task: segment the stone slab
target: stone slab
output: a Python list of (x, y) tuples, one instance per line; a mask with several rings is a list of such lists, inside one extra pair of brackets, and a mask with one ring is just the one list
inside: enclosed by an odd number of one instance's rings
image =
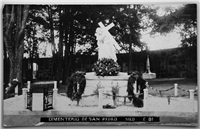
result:
[(87, 80), (100, 80), (98, 81), (105, 80), (103, 81), (107, 80), (111, 80), (116, 81), (114, 80), (121, 81), (119, 80), (123, 81), (128, 80), (129, 76), (127, 73), (123, 72), (118, 72), (120, 73), (116, 76), (97, 76), (96, 77), (95, 72), (88, 72), (88, 74), (87, 72), (85, 76)]
[(43, 111), (43, 93), (33, 93), (33, 97), (32, 95), (33, 98), (32, 109), (34, 111)]
[(142, 75), (143, 79), (155, 79), (156, 77), (156, 73), (143, 73)]

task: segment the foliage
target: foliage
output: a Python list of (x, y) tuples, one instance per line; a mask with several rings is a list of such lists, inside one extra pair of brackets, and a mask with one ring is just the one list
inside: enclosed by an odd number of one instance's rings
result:
[(98, 96), (99, 96), (99, 89), (102, 89), (102, 86), (100, 84), (100, 82), (99, 82), (96, 87), (94, 91), (92, 92), (95, 94)]
[[(9, 61), (9, 82), (11, 83), (14, 78), (16, 78), (21, 84), (22, 82), (22, 64), (24, 49), (24, 36), (26, 25), (27, 19), (29, 12), (29, 5), (5, 5), (3, 9), (3, 42), (5, 46), (7, 55), (8, 55)], [(18, 91), (21, 92), (21, 91), (22, 90)]]
[(119, 85), (117, 83), (117, 86), (113, 86), (112, 88), (113, 100), (117, 99), (116, 98), (116, 96), (119, 92)]
[(112, 89), (112, 93), (114, 94), (118, 94), (119, 92), (119, 85), (115, 86), (113, 86)]
[[(111, 21), (113, 21), (116, 25), (115, 32), (113, 32), (116, 36), (116, 40), (121, 43), (122, 43), (121, 47), (129, 51), (130, 49), (128, 46), (130, 46), (130, 44), (134, 46), (132, 48), (131, 46), (131, 50), (136, 46), (140, 47), (138, 48), (143, 48), (142, 43), (140, 40), (140, 31), (142, 28), (141, 24), (140, 26), (141, 18), (140, 19), (141, 11), (141, 7), (143, 6), (135, 4), (137, 5), (124, 5), (120, 7), (118, 7), (115, 15)], [(127, 43), (129, 45), (127, 46), (126, 45)]]
[(44, 56), (46, 51), (39, 51), (39, 45), (48, 41), (49, 37), (47, 30), (49, 29), (49, 25), (47, 20), (47, 16), (45, 15), (46, 11), (45, 8), (47, 7), (44, 5), (37, 6), (35, 5), (31, 5), (30, 8), (28, 17), (26, 25), (25, 36), (24, 41), (25, 39), (24, 46), (24, 53), (26, 53), (28, 54), (30, 58), (35, 58), (39, 57), (39, 53), (41, 52)]
[[(138, 4), (136, 5), (79, 5), (73, 6), (75, 5), (64, 6), (73, 9), (70, 13), (74, 13), (73, 14), (73, 17), (75, 21), (74, 26), (74, 31), (75, 35), (74, 40), (80, 45), (90, 44), (91, 47), (88, 48), (84, 51), (79, 51), (79, 52), (87, 54), (91, 54), (95, 52), (96, 52), (96, 48), (97, 46), (96, 42), (96, 38), (94, 35), (95, 31), (98, 26), (98, 22), (102, 21), (105, 26), (106, 26), (111, 23), (115, 23), (115, 26), (109, 30), (117, 42), (118, 42), (122, 49), (128, 52), (128, 45), (129, 43), (133, 44), (133, 50), (135, 46), (138, 46), (139, 48), (143, 48), (144, 44), (140, 41), (140, 30), (145, 28), (144, 24), (140, 24), (142, 21), (142, 17), (143, 17), (150, 11), (144, 7), (146, 6), (143, 6)], [(130, 39), (129, 37), (131, 34), (132, 38)], [(76, 11), (73, 12), (73, 10), (76, 10)]]
[(169, 10), (169, 13), (168, 13), (163, 16), (153, 15), (152, 14), (150, 18), (153, 19), (153, 27), (152, 34), (156, 33), (157, 32), (163, 34), (169, 33), (175, 29), (180, 29), (180, 33), (182, 37), (182, 45), (183, 47), (196, 46), (197, 42), (197, 5), (195, 4), (186, 4), (181, 7), (174, 10), (175, 11)]
[(119, 72), (121, 68), (120, 67), (117, 62), (116, 63), (113, 59), (109, 59), (103, 58), (104, 59), (99, 59), (94, 65), (93, 71), (94, 70), (97, 76), (116, 76)]
[(77, 72), (75, 73), (73, 73), (68, 79), (66, 90), (67, 96), (69, 98), (73, 101), (74, 100), (79, 101), (81, 98), (81, 96), (84, 92), (86, 84), (86, 79), (84, 75), (82, 74), (84, 73)]
[[(138, 47), (143, 49), (145, 44), (140, 41), (140, 33), (141, 29), (145, 29), (146, 26), (142, 19), (146, 15), (148, 15), (149, 9), (142, 5), (136, 4), (134, 5), (30, 5), (30, 9), (29, 11), (25, 29), (25, 37), (21, 37), (26, 41), (23, 42), (24, 48), (24, 53), (30, 54), (30, 57), (36, 58), (39, 54), (38, 47), (40, 43), (51, 43), (55, 46), (52, 42), (54, 37), (55, 43), (59, 37), (59, 42), (58, 47), (56, 52), (60, 53), (61, 57), (57, 60), (64, 58), (63, 69), (63, 77), (65, 79), (73, 72), (73, 62), (72, 58), (74, 54), (77, 54), (77, 48), (76, 46), (80, 45), (81, 47), (89, 44), (85, 50), (81, 49), (78, 54), (85, 54), (90, 55), (98, 53), (96, 49), (97, 47), (96, 38), (94, 35), (95, 31), (98, 26), (98, 22), (102, 21), (105, 26), (111, 23), (115, 23), (115, 26), (109, 30), (115, 39), (119, 44), (123, 50), (127, 52), (134, 51), (134, 47)], [(4, 23), (9, 23), (5, 20), (6, 16), (11, 16), (9, 15), (4, 15)], [(11, 6), (9, 6), (9, 14), (11, 14)], [(10, 38), (10, 40), (14, 40), (15, 35)], [(42, 53), (45, 54), (46, 50)], [(4, 14), (5, 14), (6, 10), (4, 10)], [(55, 30), (55, 34), (51, 34), (54, 32)], [(54, 64), (60, 64), (59, 62)], [(14, 23), (14, 28), (16, 25)], [(59, 67), (60, 65), (56, 65)]]

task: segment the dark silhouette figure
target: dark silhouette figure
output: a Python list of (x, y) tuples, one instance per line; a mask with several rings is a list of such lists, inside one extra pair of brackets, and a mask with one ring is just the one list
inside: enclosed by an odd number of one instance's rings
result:
[[(128, 96), (128, 98), (131, 102), (132, 100), (133, 105), (136, 107), (143, 107), (144, 91), (143, 91), (146, 87), (146, 82), (141, 76), (139, 73), (140, 72), (133, 72), (128, 79), (127, 90), (129, 98)], [(136, 97), (136, 96), (133, 91), (134, 91), (134, 89), (133, 85), (136, 81), (137, 83), (137, 93), (139, 90), (139, 94), (140, 93), (138, 97)]]

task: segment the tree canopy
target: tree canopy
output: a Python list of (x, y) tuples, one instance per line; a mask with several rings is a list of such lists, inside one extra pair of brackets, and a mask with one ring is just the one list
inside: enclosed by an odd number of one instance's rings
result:
[(182, 39), (182, 45), (183, 47), (196, 46), (197, 44), (197, 5), (195, 4), (186, 4), (181, 7), (174, 10), (168, 9), (168, 13), (162, 16), (155, 15), (151, 15), (151, 17), (153, 20), (154, 25), (153, 27), (152, 34), (157, 32), (163, 34), (169, 33), (175, 29), (179, 29)]
[[(105, 26), (113, 22), (115, 26), (109, 30), (124, 52), (130, 53), (130, 59), (129, 66), (131, 71), (132, 61), (131, 53), (135, 51), (138, 48), (145, 51), (146, 44), (140, 41), (141, 37), (141, 30), (144, 30), (151, 26), (153, 34), (157, 32), (163, 34), (168, 33), (178, 28), (182, 37), (182, 46), (188, 47), (190, 46), (197, 47), (197, 4), (186, 4), (181, 7), (174, 10), (168, 9), (166, 14), (162, 16), (157, 16), (157, 8), (151, 8), (151, 5), (131, 4), (111, 5), (5, 5), (3, 12), (4, 36), (3, 42), (5, 50), (4, 52), (4, 56), (9, 58), (11, 65), (17, 62), (18, 68), (14, 65), (10, 67), (12, 76), (11, 79), (16, 78), (15, 75), (20, 76), (15, 69), (21, 69), (21, 63), (19, 63), (23, 57), (23, 53), (29, 53), (30, 58), (38, 58), (38, 46), (42, 43), (50, 43), (52, 47), (52, 53), (57, 75), (61, 74), (61, 68), (63, 71), (63, 79), (66, 79), (74, 69), (74, 65), (71, 64), (76, 60), (72, 57), (76, 54), (80, 54), (91, 55), (97, 53), (97, 42), (94, 34), (99, 22), (103, 22)], [(80, 49), (76, 48), (81, 45)], [(20, 58), (19, 62), (16, 60)], [(58, 81), (61, 78), (57, 78)]]

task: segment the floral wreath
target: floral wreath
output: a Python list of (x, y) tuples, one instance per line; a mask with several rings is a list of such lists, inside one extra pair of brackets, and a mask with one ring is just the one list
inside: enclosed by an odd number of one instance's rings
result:
[(93, 71), (95, 71), (96, 75), (99, 76), (116, 76), (119, 72), (121, 68), (118, 64), (117, 62), (116, 62), (112, 59), (103, 58), (103, 59), (96, 60), (98, 61), (94, 64)]
[[(84, 75), (84, 73), (79, 72), (75, 72), (77, 73), (74, 73), (68, 78), (67, 85), (66, 89), (67, 97), (71, 99), (72, 101), (75, 100), (79, 101), (82, 97), (81, 97), (84, 92), (86, 84), (86, 79)], [(77, 84), (79, 84), (78, 88), (77, 85)]]

